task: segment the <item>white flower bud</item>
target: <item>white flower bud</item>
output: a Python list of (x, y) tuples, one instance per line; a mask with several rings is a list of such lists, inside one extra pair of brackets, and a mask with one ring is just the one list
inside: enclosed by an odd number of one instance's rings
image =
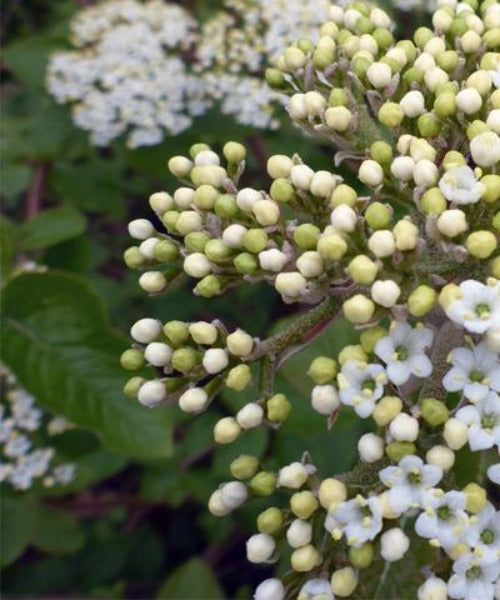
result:
[(226, 228), (222, 234), (222, 239), (226, 245), (230, 248), (241, 248), (243, 245), (243, 241), (247, 231), (245, 227), (239, 224), (231, 224)]
[(160, 321), (152, 318), (143, 318), (136, 322), (132, 327), (130, 331), (131, 337), (136, 341), (143, 344), (147, 344), (155, 340), (162, 331), (162, 325)]
[(306, 251), (297, 259), (296, 264), (297, 268), (304, 277), (310, 278), (317, 277), (323, 273), (323, 260), (321, 256), (318, 252), (314, 251)]
[(202, 150), (197, 153), (194, 159), (194, 164), (197, 166), (201, 166), (220, 165), (220, 159), (218, 155), (214, 152), (210, 150)]
[(412, 142), (417, 138), (409, 134), (403, 134), (398, 138), (397, 147), (397, 151), (402, 155), (407, 154), (410, 149)]
[(401, 181), (409, 181), (413, 176), (414, 171), (415, 167), (415, 163), (413, 159), (409, 156), (398, 156), (392, 161), (390, 169), (393, 176)]
[(139, 389), (138, 396), (139, 401), (143, 406), (152, 407), (163, 401), (167, 395), (166, 389), (164, 383), (159, 380), (153, 380), (145, 382)]
[(297, 297), (304, 291), (307, 285), (307, 281), (301, 273), (297, 272), (288, 272), (286, 273), (279, 273), (276, 278), (275, 283), (275, 287), (278, 292), (284, 296)]
[(200, 214), (195, 211), (191, 210), (186, 210), (180, 214), (177, 220), (175, 225), (180, 234), (184, 236), (191, 232), (195, 231), (199, 231), (202, 227), (203, 222)]
[(292, 119), (298, 120), (302, 120), (306, 119), (308, 115), (308, 111), (306, 101), (305, 94), (299, 93), (295, 93), (290, 99), (288, 107), (288, 111)]
[(352, 122), (353, 116), (351, 112), (347, 107), (343, 106), (337, 106), (335, 107), (329, 107), (325, 112), (325, 121), (328, 127), (336, 131), (341, 132), (346, 131)]
[(344, 23), (344, 9), (340, 6), (332, 4), (329, 8), (329, 19), (335, 23), (335, 24), (340, 25)]
[(183, 265), (184, 271), (190, 276), (197, 278), (202, 278), (209, 274), (211, 270), (211, 263), (205, 255), (201, 253), (194, 253), (185, 257)]
[(314, 91), (310, 91), (305, 94), (305, 101), (308, 113), (312, 117), (321, 115), (324, 111), (326, 107), (327, 103), (326, 99), (318, 92)]
[(214, 438), (217, 443), (222, 444), (229, 444), (236, 440), (242, 430), (236, 420), (232, 417), (226, 417), (219, 420), (216, 424), (214, 428)]
[(500, 161), (500, 136), (496, 133), (492, 131), (486, 131), (474, 137), (470, 143), (470, 149), (472, 157), (476, 164), (482, 167), (491, 167)]
[(165, 277), (162, 272), (156, 271), (149, 271), (142, 274), (139, 279), (139, 284), (142, 289), (149, 293), (156, 293), (160, 292), (165, 289), (167, 285), (167, 281)]
[(167, 211), (172, 209), (174, 205), (173, 198), (167, 192), (163, 191), (154, 193), (149, 197), (149, 203), (151, 207), (154, 212), (160, 215)]
[(191, 170), (193, 166), (192, 161), (187, 158), (183, 156), (175, 156), (170, 159), (168, 163), (168, 167), (171, 173), (176, 177), (182, 178), (187, 176)]
[(247, 187), (240, 190), (237, 194), (236, 198), (236, 202), (239, 208), (245, 212), (249, 213), (253, 211), (254, 204), (263, 198), (260, 192), (252, 188)]
[(259, 253), (258, 257), (261, 268), (268, 271), (276, 272), (280, 272), (288, 261), (288, 256), (283, 252), (275, 248), (267, 250), (265, 250)]
[(400, 287), (392, 280), (376, 280), (371, 287), (371, 297), (376, 303), (387, 308), (389, 308), (395, 305), (401, 293)]
[(128, 231), (130, 236), (135, 239), (144, 240), (151, 237), (156, 232), (154, 227), (152, 223), (146, 219), (137, 219), (130, 222), (128, 226)]
[(226, 339), (226, 344), (229, 352), (235, 356), (247, 356), (253, 350), (254, 342), (253, 338), (247, 333), (241, 329), (237, 329), (236, 331), (228, 335)]
[(213, 374), (217, 373), (223, 370), (228, 364), (228, 358), (227, 353), (224, 349), (218, 348), (211, 348), (206, 351), (204, 355), (202, 363), (204, 368), (208, 373)]
[(288, 544), (293, 548), (297, 548), (309, 544), (312, 539), (312, 524), (307, 521), (299, 519), (294, 519), (288, 528), (286, 534)]
[(213, 324), (203, 321), (198, 321), (190, 324), (188, 328), (190, 334), (192, 338), (197, 344), (204, 345), (210, 345), (214, 344), (217, 338), (218, 333), (217, 329)]
[(411, 158), (416, 162), (426, 159), (435, 162), (436, 156), (436, 151), (434, 147), (426, 140), (422, 138), (417, 138), (413, 137), (410, 142), (409, 150)]
[(259, 404), (255, 403), (249, 403), (239, 410), (236, 415), (236, 419), (238, 423), (242, 429), (250, 429), (259, 426), (262, 422), (264, 415), (264, 410)]
[(371, 235), (368, 241), (368, 246), (372, 253), (381, 258), (390, 256), (396, 251), (395, 240), (392, 231), (386, 230), (378, 230)]
[(448, 82), (449, 78), (448, 74), (442, 69), (436, 66), (426, 71), (424, 75), (424, 81), (426, 86), (429, 91), (434, 92), (441, 85)]
[(280, 469), (277, 482), (278, 486), (293, 489), (298, 489), (306, 482), (309, 476), (308, 471), (302, 463), (298, 462), (294, 462)]
[(371, 463), (380, 460), (384, 455), (384, 440), (380, 437), (372, 433), (365, 434), (359, 439), (357, 447), (362, 461), (366, 463)]
[(351, 30), (355, 30), (356, 23), (362, 15), (358, 10), (351, 8), (346, 10), (344, 17), (344, 23), (347, 28)]
[(290, 177), (293, 184), (295, 186), (299, 189), (305, 190), (309, 190), (311, 183), (315, 173), (311, 168), (303, 164), (298, 165), (294, 165), (290, 172)]
[(454, 237), (464, 232), (468, 229), (468, 226), (465, 213), (459, 209), (450, 209), (442, 212), (437, 221), (437, 225), (439, 232), (448, 237)]
[(446, 45), (444, 39), (437, 37), (433, 37), (425, 44), (424, 48), (424, 52), (425, 52), (435, 57), (441, 54), (446, 51)]
[(438, 466), (445, 471), (449, 470), (453, 465), (455, 461), (455, 456), (454, 451), (449, 448), (445, 446), (440, 445), (436, 445), (429, 450), (426, 454), (426, 459), (427, 463)]
[(285, 600), (285, 589), (283, 583), (279, 579), (275, 578), (270, 578), (261, 582), (255, 591), (254, 600)]
[(294, 165), (292, 159), (285, 155), (273, 155), (268, 159), (267, 164), (267, 171), (269, 175), (272, 179), (287, 178), (290, 174), (291, 169)]
[(270, 535), (263, 533), (252, 535), (247, 541), (246, 546), (247, 559), (253, 563), (263, 563), (268, 561), (272, 556), (275, 550), (275, 541)]
[(446, 583), (441, 579), (436, 577), (431, 577), (424, 582), (418, 589), (417, 594), (418, 600), (447, 600), (448, 596)]
[(399, 528), (393, 528), (386, 531), (381, 537), (381, 555), (387, 562), (394, 562), (400, 560), (405, 554), (408, 551), (410, 543), (408, 536)]
[(400, 101), (400, 106), (404, 113), (406, 117), (414, 118), (420, 115), (425, 112), (425, 100), (423, 95), (420, 91), (414, 90), (405, 94)]
[(481, 96), (478, 91), (474, 88), (468, 88), (462, 90), (457, 94), (455, 98), (457, 107), (465, 113), (470, 115), (475, 113), (479, 111), (482, 105), (482, 100)]
[(195, 190), (189, 187), (179, 187), (174, 193), (174, 200), (177, 207), (183, 209), (187, 209), (191, 207), (194, 199)]
[(336, 180), (333, 174), (327, 171), (322, 170), (315, 172), (310, 185), (310, 190), (313, 195), (328, 198), (336, 184)]
[(208, 401), (208, 395), (202, 388), (194, 387), (185, 391), (179, 398), (178, 403), (181, 410), (187, 413), (197, 413), (202, 411), (206, 408)]
[(387, 87), (390, 82), (392, 78), (392, 74), (390, 66), (388, 64), (379, 62), (373, 62), (368, 68), (366, 74), (368, 79), (372, 85), (376, 88), (382, 88)]
[(147, 362), (154, 366), (158, 367), (162, 367), (167, 365), (170, 361), (172, 356), (172, 349), (167, 344), (158, 342), (149, 343), (145, 350), (144, 356)]
[(395, 440), (412, 442), (416, 440), (418, 436), (419, 428), (418, 420), (401, 411), (390, 423), (389, 428), (391, 434)]
[(145, 240), (140, 244), (139, 249), (140, 253), (147, 259), (152, 261), (155, 257), (154, 252), (155, 247), (160, 240), (157, 238), (152, 237)]
[(392, 25), (391, 19), (388, 14), (381, 9), (376, 7), (371, 10), (370, 15), (370, 19), (373, 24), (375, 28), (389, 29)]
[(469, 30), (460, 38), (462, 49), (464, 53), (469, 54), (476, 53), (480, 49), (481, 45), (481, 37), (475, 31)]
[(418, 227), (408, 219), (404, 218), (397, 222), (393, 229), (393, 232), (397, 249), (403, 251), (413, 250), (417, 244), (419, 231)]
[(468, 436), (468, 429), (465, 423), (455, 418), (451, 418), (444, 424), (443, 436), (448, 446), (453, 450), (458, 450), (464, 446), (467, 442)]
[(435, 163), (427, 159), (422, 159), (416, 163), (413, 173), (413, 177), (416, 185), (430, 187), (436, 184), (439, 178), (439, 170)]
[(406, 53), (402, 48), (396, 47), (391, 47), (386, 53), (386, 57), (394, 60), (398, 63), (400, 67), (404, 67), (407, 64), (408, 60)]
[(361, 164), (358, 173), (358, 178), (365, 184), (370, 186), (375, 187), (381, 184), (383, 180), (384, 176), (383, 170), (379, 163), (375, 161), (370, 159), (371, 160), (364, 160)]
[(491, 110), (489, 114), (488, 115), (486, 122), (487, 124), (490, 128), (491, 129), (498, 134), (500, 133), (500, 110), (498, 107), (497, 109)]
[(496, 328), (490, 328), (486, 333), (486, 344), (488, 348), (494, 352), (500, 353), (500, 327)]
[(232, 511), (223, 503), (222, 495), (220, 490), (215, 490), (211, 495), (208, 502), (208, 508), (210, 513), (215, 516), (220, 517), (228, 515)]
[(355, 229), (357, 221), (357, 214), (351, 207), (346, 204), (341, 204), (334, 209), (331, 214), (331, 222), (335, 229), (341, 232), (351, 232)]
[(334, 411), (339, 408), (340, 402), (337, 390), (333, 385), (317, 385), (312, 389), (311, 399), (311, 403), (314, 410), (320, 414), (329, 415)]
[(275, 225), (278, 221), (280, 217), (280, 209), (277, 203), (271, 200), (262, 199), (258, 201), (253, 205), (252, 209), (255, 216), (260, 225), (264, 226), (268, 226)]
[(424, 72), (426, 72), (432, 68), (436, 66), (434, 58), (431, 54), (423, 52), (423, 53), (419, 55), (416, 59), (413, 66)]
[(231, 510), (235, 509), (242, 505), (246, 501), (248, 494), (246, 486), (241, 481), (233, 481), (223, 485), (220, 489), (222, 500), (225, 506)]

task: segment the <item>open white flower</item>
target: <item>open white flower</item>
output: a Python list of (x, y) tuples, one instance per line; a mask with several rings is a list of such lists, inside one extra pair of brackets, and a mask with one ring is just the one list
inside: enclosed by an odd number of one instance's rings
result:
[(413, 329), (408, 323), (393, 323), (389, 335), (379, 340), (375, 347), (375, 354), (387, 364), (387, 375), (390, 381), (397, 385), (402, 385), (409, 379), (412, 374), (421, 377), (428, 377), (432, 371), (432, 363), (425, 353), (425, 349), (431, 346), (433, 338), (432, 330), (418, 325)]
[(494, 507), (491, 503), (487, 503), (484, 508), (470, 519), (471, 523), (467, 529), (464, 538), (465, 542), (474, 549), (476, 554), (480, 559), (482, 563), (489, 563), (498, 561), (500, 558), (500, 511), (496, 511)]
[(490, 351), (485, 343), (480, 343), (472, 349), (461, 347), (453, 349), (450, 354), (449, 360), (453, 366), (443, 379), (443, 387), (449, 392), (463, 391), (464, 396), (473, 403), (485, 398), (491, 390), (500, 392), (500, 364), (497, 353)]
[(455, 416), (459, 420), (465, 423), (468, 427), (468, 439), (471, 450), (475, 451), (487, 449), (495, 446), (500, 446), (500, 395), (495, 392), (491, 392), (487, 397), (473, 406), (469, 405), (458, 410)]
[(400, 461), (398, 466), (388, 466), (380, 471), (379, 476), (382, 482), (389, 488), (389, 502), (393, 511), (397, 513), (401, 513), (411, 508), (416, 508), (422, 506), (423, 494), (435, 486), (441, 479), (443, 475), (443, 471), (440, 467), (433, 465), (425, 464), (420, 457), (412, 455), (407, 455)]
[(318, 578), (308, 580), (308, 581), (302, 586), (296, 600), (334, 600), (334, 595), (331, 589), (331, 587), (329, 580)]
[(493, 600), (495, 591), (494, 585), (500, 573), (500, 562), (486, 565), (480, 562), (475, 554), (469, 552), (460, 556), (453, 564), (453, 574), (448, 581), (447, 590), (449, 597), (453, 599), (474, 600)]
[(500, 282), (498, 281), (490, 285), (484, 285), (483, 283), (473, 280), (466, 280), (459, 285), (460, 293), (448, 303), (444, 308), (446, 315), (453, 321), (461, 325), (467, 330), (474, 333), (484, 333), (490, 329), (500, 328)]
[(424, 495), (422, 503), (424, 510), (417, 519), (415, 526), (416, 533), (422, 537), (432, 540), (435, 544), (441, 546), (448, 551), (455, 547), (462, 539), (469, 524), (469, 518), (465, 512), (466, 498), (464, 493), (456, 491), (444, 493), (440, 489), (427, 491)]
[(384, 386), (387, 382), (387, 377), (382, 366), (375, 364), (367, 364), (358, 360), (348, 360), (343, 366), (341, 372), (337, 377), (340, 399), (343, 404), (353, 407), (355, 411), (360, 417), (365, 418), (372, 414), (376, 401), (384, 394)]
[(483, 192), (484, 188), (483, 184), (477, 180), (473, 170), (467, 166), (461, 166), (452, 169), (444, 174), (439, 181), (439, 187), (445, 198), (457, 205), (472, 204), (478, 202)]
[(356, 498), (341, 503), (335, 510), (333, 514), (335, 519), (340, 522), (348, 544), (353, 546), (358, 547), (368, 540), (372, 540), (382, 530), (382, 508), (379, 499), (376, 497), (365, 498), (359, 494)]

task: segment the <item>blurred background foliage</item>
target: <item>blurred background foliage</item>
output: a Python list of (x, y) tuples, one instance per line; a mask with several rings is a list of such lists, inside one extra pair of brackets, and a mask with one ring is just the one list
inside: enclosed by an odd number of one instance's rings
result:
[[(303, 373), (314, 348), (289, 361), (280, 376), (276, 390), (287, 393), (295, 408), (284, 432), (251, 431), (232, 446), (215, 448), (211, 438), (216, 412), (195, 420), (175, 409), (147, 410), (123, 396), (121, 389), (128, 376), (119, 366), (119, 354), (126, 348), (129, 325), (142, 316), (189, 320), (223, 318), (227, 324), (240, 326), (255, 335), (265, 336), (287, 312), (270, 287), (246, 286), (211, 301), (195, 297), (185, 282), (157, 297), (147, 298), (121, 260), (129, 243), (126, 222), (148, 213), (147, 197), (154, 191), (173, 188), (174, 182), (166, 170), (166, 159), (175, 154), (186, 153), (193, 142), (203, 141), (218, 149), (228, 138), (244, 142), (250, 149), (245, 177), (255, 187), (266, 185), (265, 161), (268, 154), (297, 152), (316, 169), (332, 167), (332, 151), (308, 140), (286, 123), (277, 131), (255, 131), (214, 110), (196, 120), (190, 129), (155, 146), (130, 150), (119, 140), (104, 150), (89, 145), (87, 135), (73, 126), (67, 107), (57, 105), (46, 93), (44, 83), (47, 60), (53, 50), (68, 47), (69, 20), (84, 3), (71, 0), (4, 0), (1, 28), (2, 42), (1, 198), (4, 212), (0, 223), (3, 310), (2, 359), (20, 383), (49, 413), (62, 414), (77, 426), (50, 439), (59, 457), (76, 465), (75, 478), (67, 485), (48, 488), (36, 484), (27, 491), (16, 491), (2, 483), (1, 530), (2, 589), (5, 596), (53, 596), (111, 598), (249, 598), (255, 585), (268, 574), (264, 567), (251, 567), (245, 559), (244, 542), (262, 505), (257, 500), (226, 519), (217, 520), (206, 511), (207, 497), (227, 475), (228, 463), (244, 451), (266, 458), (270, 467), (298, 459), (308, 449), (319, 467), (333, 474), (350, 468), (355, 458), (353, 440), (359, 435), (360, 421), (342, 417), (330, 433), (325, 430), (324, 419), (307, 408), (310, 386)], [(324, 355), (337, 351), (349, 340), (350, 328), (341, 324), (314, 341)], [(220, 7), (220, 1), (199, 0), (183, 4), (203, 19)], [(249, 388), (247, 398), (220, 397), (215, 408), (222, 415), (230, 407), (253, 398)]]

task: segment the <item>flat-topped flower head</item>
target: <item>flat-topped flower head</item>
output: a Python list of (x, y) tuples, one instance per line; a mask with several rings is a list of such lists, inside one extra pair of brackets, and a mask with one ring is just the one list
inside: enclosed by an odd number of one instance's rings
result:
[(359, 494), (357, 497), (351, 500), (342, 502), (333, 512), (333, 516), (342, 526), (343, 533), (345, 534), (347, 542), (350, 546), (359, 547), (365, 542), (375, 538), (382, 528), (382, 507), (378, 498), (374, 497), (365, 498)]
[(466, 406), (459, 409), (455, 416), (459, 420), (466, 424), (468, 428), (468, 439), (471, 450), (475, 451), (488, 449), (500, 445), (500, 395), (493, 391), (488, 394), (485, 398), (474, 405)]
[(431, 540), (432, 545), (442, 546), (447, 552), (461, 542), (469, 524), (469, 519), (465, 511), (466, 503), (466, 497), (464, 493), (455, 491), (444, 492), (438, 489), (433, 489), (425, 493), (422, 500), (424, 511), (418, 517), (415, 524), (415, 530), (418, 535)]
[(443, 475), (442, 469), (435, 465), (425, 464), (419, 456), (409, 455), (403, 458), (397, 466), (388, 466), (380, 471), (379, 476), (381, 480), (389, 488), (389, 502), (392, 509), (395, 513), (402, 513), (411, 508), (417, 508), (422, 506), (423, 498), (423, 494), (438, 484)]
[(455, 294), (450, 294), (443, 307), (446, 314), (449, 318), (471, 332), (481, 334), (486, 332), (491, 329), (500, 328), (500, 281), (496, 280), (487, 285), (475, 280), (469, 279), (460, 284)]
[(339, 394), (341, 402), (346, 405), (352, 406), (357, 414), (361, 417), (365, 418), (372, 414), (376, 401), (384, 394), (384, 386), (387, 382), (387, 378), (383, 366), (376, 364), (367, 364), (358, 360), (348, 360), (343, 366), (337, 378), (339, 389)]
[(467, 166), (461, 166), (450, 169), (442, 176), (439, 182), (439, 187), (445, 198), (454, 204), (458, 205), (471, 204), (477, 203), (480, 199), (484, 190), (484, 185), (477, 179), (473, 170)]
[(488, 349), (486, 343), (481, 343), (471, 349), (464, 347), (454, 348), (451, 352), (449, 358), (452, 367), (443, 378), (443, 387), (449, 392), (463, 391), (464, 396), (473, 403), (484, 399), (488, 394), (490, 390), (500, 392), (500, 363), (498, 354)]
[(493, 600), (495, 596), (495, 584), (500, 573), (500, 560), (492, 564), (485, 564), (479, 560), (477, 556), (471, 552), (467, 552), (459, 557), (453, 564), (453, 574), (448, 581), (447, 590), (448, 596), (453, 599), (462, 600)]
[(402, 385), (407, 382), (412, 374), (420, 378), (427, 377), (432, 373), (432, 363), (424, 351), (432, 345), (433, 331), (418, 324), (414, 329), (407, 323), (393, 323), (390, 330), (389, 336), (380, 339), (375, 346), (375, 354), (386, 363), (387, 376), (395, 385)]

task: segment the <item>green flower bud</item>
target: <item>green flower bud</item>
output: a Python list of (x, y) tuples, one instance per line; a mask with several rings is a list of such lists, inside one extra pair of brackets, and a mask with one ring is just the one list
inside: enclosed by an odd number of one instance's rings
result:
[(432, 426), (436, 426), (444, 424), (449, 419), (449, 411), (444, 402), (438, 400), (434, 398), (429, 397), (422, 400), (421, 405), (423, 419)]
[(456, 151), (448, 151), (445, 155), (443, 159), (443, 166), (446, 171), (465, 165), (466, 161), (464, 157), (460, 152)]
[(347, 270), (352, 279), (357, 283), (364, 285), (370, 285), (375, 280), (378, 270), (378, 265), (365, 255), (359, 255), (352, 259), (348, 265)]
[(451, 92), (444, 92), (437, 95), (437, 96), (434, 102), (434, 110), (436, 114), (439, 118), (444, 119), (450, 117), (454, 115), (456, 111), (456, 97), (455, 93)]
[[(490, 271), (491, 275), (497, 279), (500, 279), (500, 256), (497, 257), (491, 261), (490, 266)], [(500, 222), (499, 224), (499, 229), (500, 227)]]
[(171, 210), (166, 212), (162, 215), (162, 221), (168, 231), (172, 233), (177, 233), (176, 225), (178, 218), (179, 220), (180, 212), (175, 210)]
[(469, 140), (471, 140), (480, 134), (486, 132), (490, 131), (489, 127), (484, 121), (478, 120), (474, 120), (467, 128), (466, 133)]
[(487, 52), (482, 56), (480, 64), (480, 68), (484, 70), (496, 70), (498, 62), (498, 55), (493, 52)]
[(441, 123), (435, 115), (431, 113), (425, 113), (419, 117), (417, 123), (418, 129), (421, 135), (425, 138), (430, 138), (434, 137), (440, 133), (441, 127)]
[(480, 512), (486, 505), (488, 500), (486, 491), (484, 488), (473, 482), (471, 482), (463, 488), (462, 492), (466, 495), (466, 510), (469, 512), (474, 514)]
[(345, 240), (338, 234), (328, 234), (320, 237), (317, 243), (317, 250), (323, 259), (330, 260), (339, 260), (346, 253), (348, 246)]
[(190, 157), (194, 160), (199, 153), (203, 151), (210, 150), (211, 150), (210, 146), (204, 143), (195, 143), (190, 147), (189, 151)]
[(363, 78), (365, 75), (371, 63), (372, 62), (363, 56), (356, 56), (351, 62), (352, 70), (358, 77)]
[(464, 19), (460, 18), (453, 19), (453, 21), (448, 31), (450, 38), (453, 39), (460, 37), (469, 29)]
[(386, 142), (380, 140), (373, 143), (370, 147), (370, 154), (372, 159), (383, 165), (387, 165), (392, 161), (393, 155), (392, 147)]
[(231, 256), (231, 249), (225, 244), (223, 240), (218, 238), (209, 240), (206, 244), (204, 250), (205, 255), (212, 261), (218, 263), (224, 262), (226, 260)]
[(401, 399), (395, 396), (384, 396), (376, 405), (372, 415), (372, 417), (379, 427), (384, 427), (400, 413), (403, 407)]
[(423, 49), (426, 44), (435, 36), (434, 32), (430, 29), (426, 27), (419, 27), (415, 32), (413, 38), (415, 43), (419, 48)]
[(330, 93), (328, 103), (330, 107), (347, 106), (348, 100), (347, 94), (343, 88), (333, 88)]
[(262, 229), (255, 228), (247, 231), (244, 238), (243, 242), (245, 249), (254, 254), (257, 254), (263, 250), (267, 247), (268, 239), (267, 233)]
[(409, 62), (414, 62), (417, 53), (415, 45), (409, 40), (402, 40), (396, 43), (396, 48), (400, 48), (404, 51)]
[(185, 373), (190, 371), (201, 362), (199, 353), (192, 348), (188, 347), (184, 347), (178, 349), (173, 352), (171, 362), (172, 365), (175, 370)]
[(157, 261), (166, 263), (175, 261), (179, 255), (179, 250), (177, 245), (173, 242), (169, 240), (161, 240), (154, 246), (154, 256)]
[(293, 494), (290, 500), (290, 506), (293, 513), (300, 519), (309, 519), (319, 506), (319, 502), (311, 491), (305, 491), (297, 492)]
[(228, 194), (219, 195), (215, 201), (214, 208), (215, 213), (220, 217), (224, 218), (229, 219), (233, 218), (238, 212), (238, 207), (236, 201), (234, 197)]
[(259, 270), (259, 263), (255, 256), (249, 253), (241, 253), (235, 257), (233, 263), (238, 272), (244, 275), (249, 275), (254, 273)]
[(482, 230), (471, 233), (467, 238), (465, 242), (465, 245), (469, 253), (476, 258), (484, 259), (490, 257), (493, 252), (497, 249), (497, 243), (496, 236), (489, 231)]
[(238, 391), (241, 391), (247, 387), (251, 380), (251, 372), (249, 366), (245, 364), (241, 364), (232, 368), (229, 372), (226, 379), (225, 383), (228, 388)]
[(414, 454), (416, 453), (416, 445), (412, 442), (405, 442), (397, 441), (391, 443), (387, 445), (385, 450), (388, 457), (393, 461), (398, 463), (404, 456)]
[(345, 567), (335, 571), (331, 577), (331, 588), (336, 597), (347, 597), (352, 595), (358, 584), (358, 574), (350, 567)]
[(337, 365), (335, 360), (327, 357), (319, 356), (314, 359), (311, 364), (307, 373), (310, 378), (312, 379), (315, 384), (322, 385), (327, 383), (334, 379), (337, 373)]
[(348, 553), (349, 559), (351, 563), (355, 568), (362, 569), (367, 568), (372, 563), (374, 556), (374, 546), (370, 542), (366, 542), (361, 545), (362, 546), (356, 547), (351, 546)]
[(285, 420), (291, 414), (292, 406), (285, 395), (280, 393), (274, 395), (268, 400), (266, 404), (267, 416), (268, 420), (272, 422), (280, 422)]
[(484, 190), (481, 197), (484, 202), (489, 203), (494, 203), (500, 200), (500, 175), (494, 174), (489, 174), (484, 176), (480, 180), (484, 187)]
[(482, 40), (483, 42), (489, 50), (497, 50), (500, 46), (500, 27), (496, 27), (485, 32), (482, 36)]
[(383, 28), (377, 28), (373, 31), (372, 35), (376, 42), (380, 50), (383, 51), (388, 48), (392, 44), (394, 39), (392, 34), (389, 29)]
[(121, 365), (124, 369), (129, 370), (137, 370), (141, 368), (144, 364), (144, 356), (142, 351), (138, 349), (128, 349), (122, 353), (120, 360)]
[(357, 33), (362, 34), (367, 34), (371, 32), (374, 28), (373, 24), (369, 17), (365, 16), (362, 16), (356, 21), (355, 26)]
[(140, 387), (146, 382), (145, 378), (139, 376), (135, 376), (127, 381), (123, 389), (124, 394), (128, 397), (132, 398), (136, 398), (138, 394)]
[(386, 229), (391, 221), (392, 214), (390, 208), (386, 205), (379, 202), (372, 202), (368, 207), (365, 212), (365, 219), (369, 226), (373, 229)]
[(276, 487), (276, 483), (277, 479), (275, 474), (271, 472), (261, 471), (252, 478), (249, 483), (249, 487), (254, 494), (261, 496), (268, 496), (274, 493)]
[(283, 518), (282, 513), (280, 509), (276, 507), (270, 507), (264, 511), (259, 514), (257, 518), (257, 527), (258, 531), (262, 533), (266, 533), (271, 535), (278, 531), (282, 527), (283, 523)]
[(230, 471), (233, 477), (240, 480), (248, 479), (254, 476), (258, 469), (259, 462), (257, 458), (253, 456), (249, 455), (241, 455), (232, 461), (230, 465)]
[(457, 67), (459, 57), (457, 52), (453, 50), (449, 50), (442, 53), (439, 53), (436, 57), (436, 61), (437, 65), (448, 73), (451, 73)]
[(335, 58), (335, 54), (333, 49), (325, 48), (317, 48), (313, 53), (312, 59), (314, 67), (319, 70), (323, 70), (333, 63)]
[(134, 269), (138, 268), (142, 266), (147, 262), (145, 257), (142, 254), (137, 246), (133, 246), (126, 249), (123, 256), (125, 264), (129, 268)]
[(206, 233), (196, 231), (188, 234), (184, 239), (184, 244), (187, 249), (191, 252), (203, 252), (207, 243), (211, 239)]
[(223, 148), (223, 152), (224, 156), (228, 162), (233, 163), (238, 163), (244, 160), (246, 156), (246, 150), (245, 146), (237, 142), (230, 141), (225, 144)]
[(272, 199), (278, 202), (286, 203), (290, 201), (294, 198), (295, 194), (295, 188), (286, 179), (282, 178), (277, 178), (272, 184), (270, 190), (270, 195)]
[(163, 328), (164, 333), (168, 339), (174, 346), (178, 346), (184, 343), (188, 340), (189, 336), (189, 330), (187, 325), (183, 322), (174, 320), (166, 323)]
[(198, 187), (204, 184), (208, 184), (218, 188), (222, 186), (227, 177), (227, 172), (223, 167), (211, 164), (212, 165), (201, 165), (193, 167), (190, 174), (191, 180), (196, 187)]
[(333, 191), (330, 198), (330, 206), (334, 208), (342, 204), (346, 204), (351, 207), (355, 205), (357, 198), (357, 194), (355, 190), (351, 187), (345, 184), (339, 184)]
[(390, 128), (394, 128), (400, 125), (404, 117), (404, 114), (399, 104), (392, 102), (387, 102), (380, 107), (378, 114), (378, 118), (381, 123), (386, 126)]
[(279, 89), (285, 86), (286, 82), (285, 78), (283, 74), (279, 69), (273, 68), (267, 68), (265, 71), (265, 78), (267, 83), (271, 88), (275, 89)]
[(352, 360), (357, 360), (362, 362), (366, 362), (368, 358), (362, 346), (358, 344), (351, 344), (345, 346), (338, 355), (338, 359), (339, 363), (343, 366), (347, 361)]
[(213, 209), (215, 202), (220, 194), (218, 190), (211, 185), (205, 184), (198, 187), (195, 192), (193, 201), (194, 205), (200, 209), (209, 211)]
[(312, 250), (316, 249), (318, 238), (320, 234), (319, 228), (311, 224), (307, 223), (298, 226), (295, 230), (293, 236), (295, 242), (300, 249), (305, 250)]
[(493, 216), (492, 223), (493, 228), (497, 231), (500, 231), (500, 211)]
[(446, 200), (444, 196), (438, 187), (434, 187), (427, 190), (423, 195), (420, 201), (421, 208), (425, 214), (432, 215), (439, 215), (446, 210), (447, 205)]
[(384, 337), (388, 336), (386, 329), (380, 326), (376, 326), (365, 330), (361, 333), (360, 338), (360, 342), (361, 346), (365, 352), (369, 354), (373, 352), (377, 342)]
[(209, 298), (222, 294), (222, 289), (221, 280), (216, 276), (212, 274), (206, 276), (198, 282), (194, 289), (194, 292), (201, 297)]
[(171, 173), (176, 177), (181, 178), (187, 177), (192, 169), (193, 165), (192, 161), (185, 157), (181, 156), (173, 156), (168, 162), (168, 168)]
[(421, 84), (424, 80), (424, 72), (420, 69), (416, 67), (411, 67), (405, 71), (403, 76), (403, 80), (409, 87), (413, 83), (417, 83)]
[(373, 316), (375, 311), (375, 305), (372, 300), (361, 294), (357, 294), (343, 303), (343, 311), (344, 315), (351, 323), (358, 324), (368, 323)]
[(421, 317), (428, 313), (434, 306), (437, 300), (437, 294), (435, 290), (429, 286), (425, 285), (420, 285), (409, 295), (407, 303), (410, 314), (416, 317)]

